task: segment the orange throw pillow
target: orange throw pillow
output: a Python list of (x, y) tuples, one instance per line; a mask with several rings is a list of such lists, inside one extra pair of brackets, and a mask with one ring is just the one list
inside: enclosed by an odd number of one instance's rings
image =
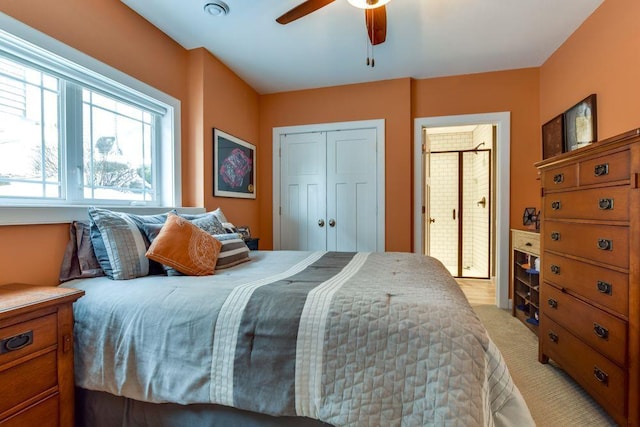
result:
[(196, 276), (213, 275), (222, 244), (212, 236), (189, 221), (174, 214), (169, 214), (165, 223), (159, 233), (150, 246), (146, 254), (148, 258), (174, 268), (183, 274)]

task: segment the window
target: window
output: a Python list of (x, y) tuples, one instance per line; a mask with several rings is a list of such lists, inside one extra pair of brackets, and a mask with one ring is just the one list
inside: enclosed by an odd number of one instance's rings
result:
[[(179, 204), (179, 139), (178, 135), (179, 107), (178, 101), (31, 29), (19, 24), (20, 29), (43, 40), (60, 50), (69, 52), (84, 63), (69, 60), (64, 56), (42, 48), (4, 31), (0, 31), (0, 206), (35, 205), (56, 206), (60, 205), (175, 206)], [(0, 15), (0, 23), (8, 18)]]

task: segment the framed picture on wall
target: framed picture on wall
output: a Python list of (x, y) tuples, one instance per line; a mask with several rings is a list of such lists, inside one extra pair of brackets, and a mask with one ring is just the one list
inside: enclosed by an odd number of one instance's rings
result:
[(564, 139), (565, 135), (564, 122), (564, 114), (560, 114), (549, 121), (542, 126), (542, 158), (545, 159), (552, 157), (561, 153), (564, 151)]
[(215, 128), (213, 130), (213, 141), (214, 145), (213, 156), (213, 178), (214, 196), (242, 198), (256, 198), (255, 186), (256, 178), (256, 147), (249, 143)]
[(565, 151), (571, 151), (590, 144), (597, 141), (597, 126), (596, 103), (596, 94), (592, 94), (572, 107), (564, 113), (565, 131)]

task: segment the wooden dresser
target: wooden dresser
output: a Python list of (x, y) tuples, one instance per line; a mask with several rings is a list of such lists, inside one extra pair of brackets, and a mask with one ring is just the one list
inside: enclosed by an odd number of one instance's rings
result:
[(640, 166), (640, 129), (536, 163), (541, 172), (542, 189), (540, 322), (539, 337), (539, 361), (546, 364), (550, 357), (589, 392), (620, 425), (640, 426)]
[(43, 426), (73, 426), (74, 420), (73, 325), (72, 303), (85, 293), (81, 290), (44, 286), (35, 286), (20, 284), (0, 285), (0, 427)]

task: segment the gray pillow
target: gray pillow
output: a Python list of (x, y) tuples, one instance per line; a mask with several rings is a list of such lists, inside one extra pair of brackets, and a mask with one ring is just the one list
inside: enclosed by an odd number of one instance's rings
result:
[(125, 280), (148, 275), (150, 271), (150, 262), (145, 256), (149, 243), (141, 229), (144, 224), (162, 224), (166, 221), (167, 213), (155, 215), (138, 215), (112, 211), (105, 209), (91, 207), (88, 209), (90, 220), (90, 235), (96, 257), (106, 275), (115, 280)]

